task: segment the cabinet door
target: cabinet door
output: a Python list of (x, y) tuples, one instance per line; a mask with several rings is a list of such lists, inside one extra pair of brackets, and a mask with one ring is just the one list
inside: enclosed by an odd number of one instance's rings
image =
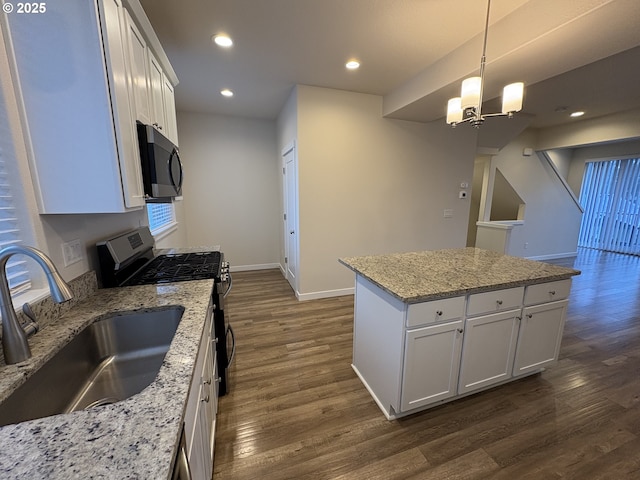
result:
[(404, 370), (402, 386), (401, 411), (406, 411), (455, 396), (456, 394), (462, 342), (463, 321), (451, 322), (407, 331), (406, 337)]
[(192, 433), (192, 442), (187, 446), (188, 453), (188, 457), (191, 473), (193, 479), (211, 479), (211, 468), (209, 465), (207, 435), (206, 431), (204, 427), (206, 423), (206, 414), (202, 404), (202, 398), (204, 398), (204, 387), (201, 383), (198, 391), (195, 421), (194, 427)]
[(149, 72), (151, 99), (151, 114), (152, 112), (151, 124), (166, 135), (164, 132), (165, 119), (163, 99), (163, 72), (160, 65), (149, 50)]
[(478, 317), (466, 320), (462, 356), (462, 360), (458, 393), (463, 394), (501, 382), (511, 377), (518, 333), (519, 316), (522, 310), (511, 310), (511, 311)]
[(519, 334), (513, 371), (514, 376), (521, 375), (537, 371), (556, 362), (558, 358), (568, 302), (566, 300), (524, 308)]
[(118, 158), (124, 193), (125, 204), (128, 208), (145, 205), (136, 128), (130, 101), (130, 88), (127, 81), (128, 75), (125, 53), (126, 43), (125, 9), (119, 0), (104, 0), (103, 7), (106, 37), (105, 52), (108, 59), (108, 75), (110, 82), (111, 98), (116, 137), (118, 146)]
[(211, 466), (213, 462), (213, 457), (215, 414), (215, 410), (217, 402), (217, 398), (215, 398), (215, 388), (216, 380), (214, 376), (214, 371), (211, 341), (208, 341), (205, 354), (203, 380), (204, 389), (201, 401), (203, 402), (201, 406), (204, 410), (203, 425), (206, 438), (206, 449), (207, 463)]
[(176, 145), (178, 145), (177, 124), (175, 105), (175, 99), (174, 88), (169, 79), (163, 74), (163, 102), (164, 108), (165, 130), (165, 135)]
[(132, 94), (132, 102), (134, 109), (135, 119), (146, 124), (151, 124), (151, 118), (149, 91), (148, 54), (146, 41), (136, 26), (133, 20), (125, 8), (126, 27), (129, 67), (129, 75)]

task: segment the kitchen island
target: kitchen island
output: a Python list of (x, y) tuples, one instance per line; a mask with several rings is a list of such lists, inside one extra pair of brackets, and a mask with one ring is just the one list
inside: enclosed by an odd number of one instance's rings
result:
[(572, 276), (581, 274), (576, 270), (474, 248), (462, 248), (371, 256), (340, 258), (340, 262), (356, 273), (352, 367), (387, 418), (391, 419), (407, 415), (541, 371), (557, 361), (564, 324)]

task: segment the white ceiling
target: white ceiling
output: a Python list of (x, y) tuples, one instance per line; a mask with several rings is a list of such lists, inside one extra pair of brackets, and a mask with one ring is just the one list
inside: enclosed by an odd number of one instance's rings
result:
[[(475, 0), (140, 0), (179, 78), (175, 96), (179, 110), (275, 119), (295, 84), (305, 84), (384, 96), (384, 115), (394, 118), (427, 122), (444, 116), (447, 98), (457, 95), (461, 78), (478, 73), (487, 2)], [(561, 124), (567, 117), (554, 111), (560, 106), (587, 111), (586, 119), (640, 106), (640, 90), (637, 85), (640, 74), (640, 0), (492, 0), (487, 52), (486, 98), (496, 97), (504, 84), (523, 80), (527, 86), (524, 112), (531, 115), (533, 127)], [(211, 35), (223, 32), (232, 36), (235, 45), (227, 51), (212, 44)], [(343, 64), (355, 57), (363, 64), (358, 71), (347, 71)], [(218, 93), (223, 88), (233, 89), (235, 96), (227, 99)]]

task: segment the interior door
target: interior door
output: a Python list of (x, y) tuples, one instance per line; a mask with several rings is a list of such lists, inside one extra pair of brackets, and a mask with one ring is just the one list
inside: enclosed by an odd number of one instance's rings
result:
[(297, 176), (295, 154), (295, 148), (293, 145), (289, 148), (285, 149), (283, 154), (284, 174), (284, 184), (285, 212), (284, 223), (285, 231), (284, 235), (285, 251), (285, 266), (286, 276), (294, 291), (297, 292), (297, 261), (298, 255), (297, 210)]

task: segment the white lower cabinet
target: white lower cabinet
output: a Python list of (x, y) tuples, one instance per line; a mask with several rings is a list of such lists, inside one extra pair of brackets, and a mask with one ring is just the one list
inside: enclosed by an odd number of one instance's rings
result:
[(515, 361), (513, 369), (513, 377), (537, 371), (555, 362), (559, 354), (568, 300), (563, 300), (524, 308), (519, 332)]
[(504, 289), (499, 289), (411, 304), (402, 302), (359, 274), (356, 280), (353, 368), (388, 419), (409, 414), (540, 371), (557, 361), (562, 337), (571, 279)]
[(511, 377), (513, 363), (515, 355), (519, 321), (521, 310), (510, 310), (510, 311), (467, 319), (464, 336), (458, 393), (462, 394), (502, 382)]
[(213, 462), (216, 415), (217, 411), (217, 366), (215, 362), (215, 344), (210, 315), (206, 323), (197, 358), (185, 414), (185, 432), (188, 458), (193, 480), (210, 480), (213, 473)]
[(401, 410), (406, 411), (446, 399), (456, 395), (461, 349), (462, 345), (463, 321), (459, 320), (452, 322), (425, 327), (407, 331), (406, 335), (405, 358), (402, 391)]

